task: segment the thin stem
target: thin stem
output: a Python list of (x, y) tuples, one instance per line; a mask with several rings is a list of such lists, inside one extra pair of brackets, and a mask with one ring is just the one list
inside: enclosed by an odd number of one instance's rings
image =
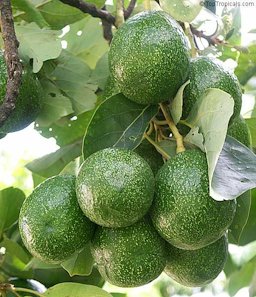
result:
[(169, 158), (170, 160), (170, 156), (154, 141), (145, 133), (144, 136), (144, 138), (148, 140), (157, 150), (164, 158), (168, 160)]
[(179, 123), (184, 125), (190, 128), (193, 128), (193, 126), (187, 122), (185, 121), (187, 120), (180, 120)]
[(17, 287), (16, 286), (15, 291), (23, 292), (27, 293), (32, 294), (39, 297), (45, 297), (45, 296), (37, 292), (26, 288), (21, 288)]
[(127, 19), (129, 18), (135, 7), (137, 0), (130, 0), (130, 2), (126, 10), (124, 10), (124, 18)]
[(196, 46), (194, 41), (194, 37), (191, 30), (190, 25), (190, 24), (186, 22), (184, 23), (185, 27), (185, 32), (190, 42), (191, 48), (191, 54), (192, 58), (193, 58), (197, 56), (197, 51)]
[(150, 125), (148, 131), (146, 133), (148, 136), (151, 135), (154, 129), (154, 126), (151, 120)]
[(181, 134), (180, 134), (171, 117), (169, 111), (168, 111), (166, 106), (162, 103), (159, 103), (160, 107), (165, 117), (169, 127), (173, 135), (176, 140), (177, 144), (176, 152), (178, 153), (186, 151), (183, 143), (183, 138)]
[(20, 297), (22, 296), (18, 294), (15, 290), (14, 288), (13, 290), (10, 291), (15, 295), (15, 296)]
[(150, 0), (144, 0), (144, 8), (145, 10), (150, 11), (151, 9), (151, 5)]
[(123, 0), (116, 0), (116, 16), (115, 25), (118, 29), (124, 22), (124, 4)]
[(153, 119), (154, 123), (159, 126), (168, 125), (167, 121), (165, 120), (161, 120)]

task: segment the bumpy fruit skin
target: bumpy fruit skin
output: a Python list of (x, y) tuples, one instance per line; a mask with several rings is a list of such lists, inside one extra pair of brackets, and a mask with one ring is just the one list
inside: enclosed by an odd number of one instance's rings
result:
[[(34, 74), (28, 69), (24, 69), (23, 73), (18, 97), (16, 101), (16, 106), (14, 110), (8, 118), (0, 128), (0, 134), (6, 134), (10, 132), (14, 132), (23, 129), (34, 121), (38, 115), (41, 109), (43, 101), (43, 93), (42, 88), (38, 80)], [(3, 52), (0, 52), (0, 106), (3, 102), (5, 97), (7, 78), (7, 70), (3, 55)]]
[(208, 88), (218, 88), (228, 93), (233, 97), (234, 101), (234, 112), (231, 118), (231, 121), (240, 114), (242, 101), (242, 94), (239, 82), (235, 75), (226, 69), (221, 61), (207, 57), (199, 57), (191, 60), (190, 67), (189, 76), (190, 82), (185, 89), (184, 93), (183, 104), (183, 118), (187, 118), (193, 106), (197, 100)]
[(19, 226), (22, 239), (25, 245), (32, 255), (40, 259), (45, 262), (54, 263), (59, 263), (68, 258), (76, 251), (82, 248), (92, 237), (94, 230), (94, 224), (85, 217), (78, 204), (75, 192), (75, 176), (67, 175), (57, 176), (48, 179), (35, 188), (33, 192), (24, 202), (21, 209), (19, 220)]
[(127, 150), (115, 148), (109, 148), (98, 151), (85, 160), (80, 169), (77, 177), (76, 186), (76, 191), (79, 204), (86, 216), (92, 221), (104, 227), (123, 227), (131, 225), (140, 219), (145, 215), (152, 203), (154, 192), (154, 176), (152, 170), (144, 159), (134, 152)]
[(117, 84), (124, 95), (131, 100), (143, 104), (155, 104), (173, 98), (182, 84), (186, 81), (189, 67), (189, 47), (184, 33), (178, 23), (165, 12), (161, 11), (140, 12), (127, 20), (118, 30), (115, 34), (110, 46), (109, 61), (110, 71), (117, 83)]
[(231, 136), (236, 139), (243, 144), (249, 148), (251, 147), (251, 137), (249, 129), (244, 119), (241, 116), (234, 119), (231, 126), (229, 126), (227, 133), (230, 137)]
[(162, 156), (158, 153), (154, 147), (146, 140), (143, 140), (142, 142), (134, 151), (142, 157), (149, 165), (153, 172), (155, 176), (156, 175), (158, 171), (162, 166), (164, 164)]
[(221, 237), (230, 225), (233, 219), (236, 208), (236, 200), (217, 202), (209, 196), (209, 189), (207, 163), (206, 157), (204, 153), (198, 150), (188, 150), (178, 154), (167, 162), (159, 171), (156, 177), (156, 195), (151, 210), (152, 221), (159, 234), (171, 244), (181, 249), (194, 250), (201, 248), (215, 241)]
[(124, 287), (137, 287), (149, 283), (160, 275), (166, 264), (166, 243), (158, 234), (147, 217), (142, 219), (142, 220), (129, 227), (121, 228), (111, 228), (97, 227), (92, 243), (92, 253), (102, 277), (113, 285)]
[(168, 248), (167, 264), (165, 270), (166, 274), (179, 283), (185, 286), (192, 287), (199, 287), (204, 286), (209, 283), (213, 281), (219, 274), (223, 269), (227, 258), (228, 252), (228, 243), (226, 235), (223, 235), (220, 239), (213, 243), (203, 248), (194, 251), (188, 250), (184, 250), (176, 248), (168, 244), (167, 250)]

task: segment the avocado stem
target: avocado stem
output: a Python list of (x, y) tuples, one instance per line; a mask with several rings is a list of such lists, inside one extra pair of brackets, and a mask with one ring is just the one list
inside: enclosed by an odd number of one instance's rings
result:
[(191, 48), (191, 57), (193, 58), (197, 57), (197, 51), (196, 46), (195, 44), (193, 35), (191, 31), (190, 24), (186, 22), (184, 23), (185, 29), (185, 33), (187, 36), (190, 42)]
[(16, 291), (19, 292), (23, 292), (27, 293), (32, 294), (39, 297), (43, 297), (45, 296), (35, 291), (28, 289), (24, 288), (20, 288), (19, 287), (15, 288), (12, 292)]
[(158, 120), (154, 118), (153, 121), (157, 126), (169, 125), (168, 124), (166, 120)]
[(149, 128), (147, 132), (146, 133), (148, 136), (151, 135), (154, 130), (154, 126), (152, 122), (152, 120), (149, 125)]
[(184, 152), (185, 150), (185, 148), (183, 142), (183, 138), (181, 134), (179, 132), (177, 128), (172, 119), (168, 109), (167, 110), (167, 106), (162, 103), (159, 104), (165, 118), (171, 131), (173, 135), (176, 140), (177, 145), (176, 152), (177, 153)]
[(116, 3), (116, 18), (115, 25), (118, 29), (124, 22), (124, 5), (123, 0), (117, 0)]
[(148, 140), (156, 149), (166, 160), (170, 159), (170, 157), (158, 144), (154, 141), (145, 133), (144, 134), (144, 138)]
[(148, 11), (152, 10), (151, 9), (151, 5), (150, 0), (144, 0), (143, 4), (144, 2), (144, 9)]

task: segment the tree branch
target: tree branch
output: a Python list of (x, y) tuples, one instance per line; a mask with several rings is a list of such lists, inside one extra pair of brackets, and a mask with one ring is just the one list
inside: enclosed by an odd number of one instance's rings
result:
[(3, 103), (0, 107), (0, 128), (4, 122), (10, 115), (15, 108), (16, 100), (19, 93), (19, 89), (21, 81), (22, 69), (22, 65), (19, 58), (18, 51), (18, 46), (19, 44), (17, 39), (15, 33), (14, 25), (10, 0), (0, 0), (1, 28), (5, 51), (5, 57), (7, 68), (8, 79), (7, 81), (5, 98)]
[(115, 24), (115, 18), (112, 14), (105, 10), (101, 9), (99, 9), (93, 4), (85, 2), (82, 0), (59, 0), (63, 3), (73, 7), (77, 8), (83, 12), (86, 13), (90, 14), (92, 17), (96, 17), (106, 21), (111, 24)]
[(190, 24), (190, 28), (193, 35), (199, 38), (202, 38), (206, 40), (209, 44), (210, 45), (219, 45), (223, 44), (223, 41), (218, 38), (215, 34), (209, 36), (204, 34), (204, 32), (199, 30), (198, 30), (192, 26)]
[(131, 0), (127, 8), (127, 9), (124, 10), (124, 16), (125, 20), (129, 18), (135, 7), (137, 0)]

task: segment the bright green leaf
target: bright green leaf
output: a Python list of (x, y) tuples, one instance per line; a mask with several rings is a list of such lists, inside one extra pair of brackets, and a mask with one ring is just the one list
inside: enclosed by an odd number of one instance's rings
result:
[(43, 296), (48, 297), (96, 297), (111, 297), (111, 295), (105, 291), (99, 288), (94, 286), (75, 283), (62, 283), (49, 288), (43, 295)]
[(76, 158), (81, 155), (82, 148), (81, 147), (81, 141), (78, 141), (78, 142), (62, 147), (55, 152), (49, 154), (38, 159), (34, 160), (26, 165), (26, 169), (27, 168), (31, 171), (43, 177), (50, 177), (59, 174), (66, 165), (70, 162)]
[(230, 253), (231, 258), (235, 265), (239, 267), (241, 267), (252, 260), (252, 259), (256, 257), (256, 241), (255, 241), (245, 245), (247, 246), (237, 247), (237, 248), (234, 253)]
[(16, 31), (19, 42), (20, 42), (19, 51), (21, 57), (26, 60), (33, 59), (33, 72), (37, 73), (41, 68), (43, 66), (43, 62), (48, 60), (57, 58), (60, 54), (62, 50), (61, 41), (58, 37), (60, 33), (59, 31), (55, 31), (47, 29), (42, 29), (38, 27), (35, 23), (28, 23), (30, 24), (16, 26)]
[(23, 202), (25, 198), (25, 194), (21, 190), (16, 188), (10, 187), (0, 191), (0, 239), (2, 236), (2, 234), (5, 229), (7, 229), (13, 225), (18, 219), (20, 209)]
[[(203, 134), (204, 138), (204, 146), (206, 154), (208, 165), (209, 186), (210, 192), (211, 197), (217, 200), (223, 200), (223, 196), (219, 195), (213, 190), (212, 185), (212, 179), (215, 168), (221, 151), (224, 144), (225, 139), (230, 118), (233, 114), (234, 102), (233, 98), (227, 93), (219, 89), (208, 89), (197, 101), (189, 115), (187, 121), (191, 127), (199, 127), (199, 132)], [(195, 133), (195, 137), (199, 137)]]
[(252, 142), (252, 147), (256, 147), (256, 117), (254, 117), (252, 118), (246, 119), (246, 122), (249, 128), (251, 136)]
[(158, 112), (158, 105), (150, 105), (146, 106), (135, 103), (126, 98), (121, 93), (105, 100), (96, 110), (92, 119), (86, 131), (83, 146), (83, 155), (85, 159), (93, 153), (101, 149), (109, 147), (117, 147), (130, 149), (134, 149), (140, 143), (144, 133), (146, 130), (150, 121)]
[(160, 5), (163, 10), (167, 12), (174, 18), (179, 21), (186, 22), (190, 22), (194, 20), (197, 15), (198, 15), (202, 8), (202, 1), (200, 0), (160, 0)]
[(91, 274), (94, 262), (94, 260), (91, 254), (90, 248), (90, 244), (87, 244), (83, 250), (79, 252), (78, 252), (69, 259), (62, 263), (61, 264), (62, 267), (68, 272), (71, 277), (75, 275), (78, 275), (87, 276)]
[(180, 120), (182, 115), (183, 99), (183, 93), (185, 88), (190, 82), (189, 80), (181, 86), (172, 102), (171, 102), (170, 106), (170, 110), (172, 118), (175, 124), (176, 125)]
[(231, 238), (233, 243), (238, 244), (239, 244), (241, 235), (246, 224), (249, 216), (251, 203), (251, 191), (247, 191), (237, 198), (237, 207), (236, 211), (235, 216), (230, 227), (229, 228), (229, 242), (231, 242), (230, 238)]

